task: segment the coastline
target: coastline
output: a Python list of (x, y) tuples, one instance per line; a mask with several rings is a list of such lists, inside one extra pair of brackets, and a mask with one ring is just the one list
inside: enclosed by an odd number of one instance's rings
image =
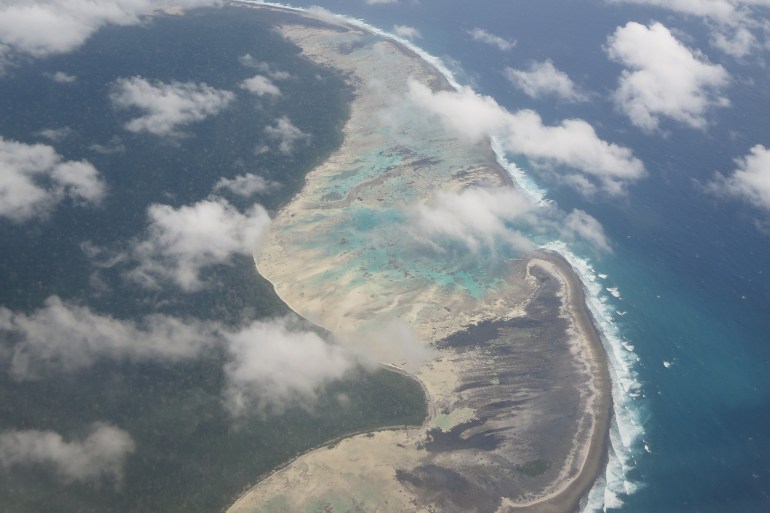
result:
[[(465, 448), (463, 439), (483, 440), (498, 430), (514, 432), (518, 429), (536, 431), (537, 423), (552, 413), (556, 391), (546, 388), (521, 399), (529, 406), (513, 420), (496, 413), (484, 417), (480, 409), (466, 406), (466, 393), (455, 392), (475, 382), (461, 380), (479, 374), (479, 360), (488, 349), (462, 347), (444, 350), (412, 375), (423, 384), (429, 404), (428, 420), (420, 429), (347, 436), (334, 449), (320, 448), (305, 454), (270, 475), (240, 497), (228, 512), (281, 510), (308, 511), (319, 501), (281, 502), (290, 500), (284, 492), (305, 485), (325, 504), (340, 504), (337, 495), (353, 494), (359, 502), (390, 500), (387, 511), (426, 511), (431, 500), (448, 511), (458, 504), (458, 497), (434, 497), (436, 490), (421, 491), (427, 481), (449, 475), (461, 475), (479, 499), (478, 511), (508, 510), (550, 513), (566, 513), (575, 509), (598, 475), (605, 456), (611, 402), (607, 361), (598, 332), (585, 303), (582, 284), (568, 263), (560, 255), (540, 252), (510, 267), (492, 296), (480, 300), (456, 290), (450, 294), (434, 287), (395, 284), (389, 278), (365, 289), (347, 286), (356, 281), (349, 268), (350, 251), (330, 256), (316, 246), (302, 246), (321, 232), (339, 230), (317, 215), (339, 206), (321, 196), (352, 160), (350, 155), (372, 149), (352, 140), (351, 131), (361, 131), (360, 116), (370, 115), (383, 105), (367, 105), (360, 82), (351, 118), (346, 126), (344, 148), (308, 175), (305, 187), (279, 215), (276, 229), (258, 266), (262, 274), (274, 285), (279, 296), (297, 313), (335, 333), (363, 326), (373, 312), (409, 319), (423, 344), (431, 347), (461, 332), (471, 331), (486, 322), (511, 323), (510, 330), (528, 316), (527, 310), (542, 287), (521, 278), (534, 264), (561, 283), (553, 297), (563, 296), (559, 313), (569, 324), (559, 342), (582, 353), (590, 371), (575, 374), (572, 395), (578, 394), (587, 407), (575, 420), (577, 428), (564, 464), (527, 493), (527, 480), (516, 474), (498, 485), (512, 484), (522, 490), (519, 498), (500, 497), (499, 507), (490, 510), (496, 499), (474, 484), (480, 471), (472, 461), (489, 459), (491, 467), (526, 463), (519, 452), (535, 451), (526, 443), (502, 436), (503, 451), (485, 452)], [(453, 154), (472, 174), (471, 178), (437, 169), (445, 187), (458, 190), (493, 178), (499, 186), (511, 186), (511, 177), (499, 164), (490, 145), (478, 149), (459, 147), (474, 156), (469, 162), (459, 151)], [(283, 26), (284, 35), (299, 45), (308, 58), (336, 69), (350, 64), (334, 54), (334, 47), (323, 38), (340, 41), (322, 30)], [(423, 59), (391, 41), (394, 48), (413, 59), (405, 59), (408, 70), (436, 88), (451, 85)], [(356, 199), (364, 204), (383, 201), (382, 184), (365, 180), (354, 190), (363, 191)], [(287, 262), (287, 255), (303, 252), (303, 260), (318, 262), (318, 267), (310, 271)], [(373, 65), (364, 57), (355, 56), (359, 60), (343, 71), (350, 76)], [(507, 393), (508, 389), (485, 386), (464, 389), (487, 396)], [(454, 437), (449, 450), (430, 448), (446, 437)], [(498, 363), (487, 365), (495, 376), (512, 370)], [(391, 197), (387, 200), (398, 205), (414, 201), (414, 197)], [(455, 419), (441, 428), (432, 427), (440, 416)], [(417, 192), (436, 188), (427, 175)], [(350, 472), (340, 478), (338, 468), (343, 461)], [(336, 474), (337, 478), (322, 484), (316, 480)], [(404, 370), (398, 362), (384, 362), (392, 368)], [(449, 315), (437, 306), (442, 304), (456, 314)], [(455, 412), (471, 411), (470, 415), (452, 417)], [(579, 391), (585, 381), (592, 392)], [(574, 333), (577, 343), (569, 339), (570, 328)], [(395, 177), (392, 165), (384, 171)], [(569, 431), (566, 419), (559, 428)], [(383, 69), (397, 60), (382, 63)]]

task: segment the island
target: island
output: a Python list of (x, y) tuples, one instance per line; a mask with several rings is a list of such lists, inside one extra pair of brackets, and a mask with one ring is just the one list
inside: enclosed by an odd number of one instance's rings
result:
[(321, 326), (355, 350), (419, 380), (426, 393), (429, 415), (422, 426), (396, 428), (354, 435), (301, 456), (257, 482), (228, 509), (228, 513), (345, 512), (519, 512), (566, 513), (576, 510), (605, 463), (611, 404), (610, 379), (602, 341), (585, 303), (582, 284), (567, 262), (556, 253), (539, 249), (507, 254), (472, 255), (457, 248), (435, 248), (414, 233), (413, 217), (421, 206), (430, 206), (438, 194), (515, 187), (507, 171), (500, 166), (489, 142), (471, 143), (429, 118), (415, 121), (404, 98), (415, 82), (436, 91), (453, 89), (447, 77), (403, 43), (351, 24), (278, 7), (244, 3), (255, 8), (284, 12), (279, 30), (311, 60), (344, 75), (354, 92), (341, 146), (307, 175), (303, 189), (278, 212), (256, 262), (259, 273), (271, 282), (280, 298), (300, 315)]

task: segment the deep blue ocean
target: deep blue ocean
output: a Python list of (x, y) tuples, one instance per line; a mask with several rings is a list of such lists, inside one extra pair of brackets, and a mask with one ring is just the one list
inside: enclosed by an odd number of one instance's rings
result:
[[(460, 82), (490, 96), (510, 110), (533, 108), (550, 124), (575, 116), (591, 123), (602, 138), (631, 148), (646, 166), (648, 177), (630, 186), (627, 197), (588, 200), (511, 156), (562, 210), (583, 209), (601, 222), (615, 249), (610, 256), (574, 255), (583, 264), (588, 256), (591, 267), (582, 270), (595, 306), (607, 316), (600, 320), (616, 370), (616, 423), (611, 434), (618, 454), (610, 459), (604, 487), (597, 487), (586, 509), (643, 513), (692, 512), (770, 512), (770, 236), (760, 226), (770, 220), (767, 212), (705, 192), (703, 186), (716, 172), (729, 173), (736, 167), (734, 161), (756, 144), (770, 145), (770, 72), (759, 57), (748, 57), (741, 63), (709, 47), (707, 26), (698, 19), (673, 15), (669, 11), (597, 1), (515, 0), (493, 1), (428, 0), (372, 5), (350, 0), (315, 0), (292, 3), (299, 6), (319, 5), (390, 31), (395, 24), (416, 27), (423, 36), (414, 43), (445, 61)], [(622, 68), (609, 60), (603, 48), (610, 33), (630, 21), (663, 23), (691, 48), (699, 48), (713, 62), (725, 66), (732, 80), (725, 92), (732, 105), (711, 112), (709, 126), (702, 131), (664, 120), (659, 133), (647, 134), (632, 126), (610, 100)], [(578, 104), (532, 99), (512, 87), (501, 72), (507, 66), (522, 68), (548, 58), (593, 98)], [(471, 40), (466, 31), (477, 27), (518, 42), (515, 48), (506, 52)]]

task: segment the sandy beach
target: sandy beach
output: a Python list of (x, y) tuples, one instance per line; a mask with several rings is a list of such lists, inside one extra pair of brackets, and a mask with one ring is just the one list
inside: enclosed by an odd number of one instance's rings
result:
[[(376, 354), (380, 362), (406, 372), (422, 383), (428, 397), (428, 417), (422, 427), (360, 434), (303, 455), (255, 485), (231, 506), (229, 513), (306, 511), (479, 512), (514, 511), (567, 513), (575, 509), (592, 484), (604, 462), (610, 409), (609, 379), (604, 349), (584, 300), (582, 284), (563, 257), (543, 251), (524, 254), (501, 265), (464, 268), (444, 254), (424, 258), (425, 250), (410, 238), (408, 213), (440, 191), (456, 192), (475, 187), (511, 187), (510, 177), (496, 162), (489, 144), (473, 144), (436, 125), (399, 121), (397, 116), (409, 77), (435, 90), (448, 89), (448, 82), (427, 63), (403, 46), (353, 27), (306, 24), (299, 19), (281, 24), (281, 32), (309, 58), (346, 76), (355, 94), (341, 147), (308, 175), (303, 190), (278, 213), (257, 264), (259, 272), (273, 283), (279, 296), (295, 311), (342, 338), (353, 339), (359, 350)], [(415, 338), (385, 348), (373, 345), (381, 326), (396, 322), (408, 325)]]

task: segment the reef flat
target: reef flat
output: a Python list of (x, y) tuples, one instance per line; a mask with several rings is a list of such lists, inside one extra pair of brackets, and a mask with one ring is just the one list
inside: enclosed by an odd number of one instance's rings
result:
[[(405, 113), (410, 79), (437, 91), (451, 88), (439, 71), (399, 43), (344, 24), (326, 25), (298, 14), (280, 27), (284, 36), (299, 46), (307, 58), (344, 74), (355, 92), (341, 147), (307, 175), (304, 188), (277, 215), (257, 263), (259, 272), (273, 283), (279, 296), (296, 312), (334, 333), (363, 354), (374, 355), (383, 363), (410, 373), (424, 385), (429, 403), (429, 415), (422, 427), (362, 434), (304, 455), (262, 480), (233, 504), (228, 513), (385, 511), (390, 512), (493, 512), (497, 511), (566, 512), (575, 509), (597, 475), (604, 456), (609, 413), (609, 378), (601, 343), (584, 304), (582, 286), (566, 262), (557, 255), (541, 252), (514, 255), (502, 265), (470, 265), (452, 252), (431, 251), (413, 232), (410, 217), (418, 206), (430, 203), (438, 192), (457, 192), (476, 187), (512, 187), (509, 176), (497, 163), (489, 144), (469, 143), (435, 122), (421, 122)], [(409, 326), (413, 338), (391, 327)]]

